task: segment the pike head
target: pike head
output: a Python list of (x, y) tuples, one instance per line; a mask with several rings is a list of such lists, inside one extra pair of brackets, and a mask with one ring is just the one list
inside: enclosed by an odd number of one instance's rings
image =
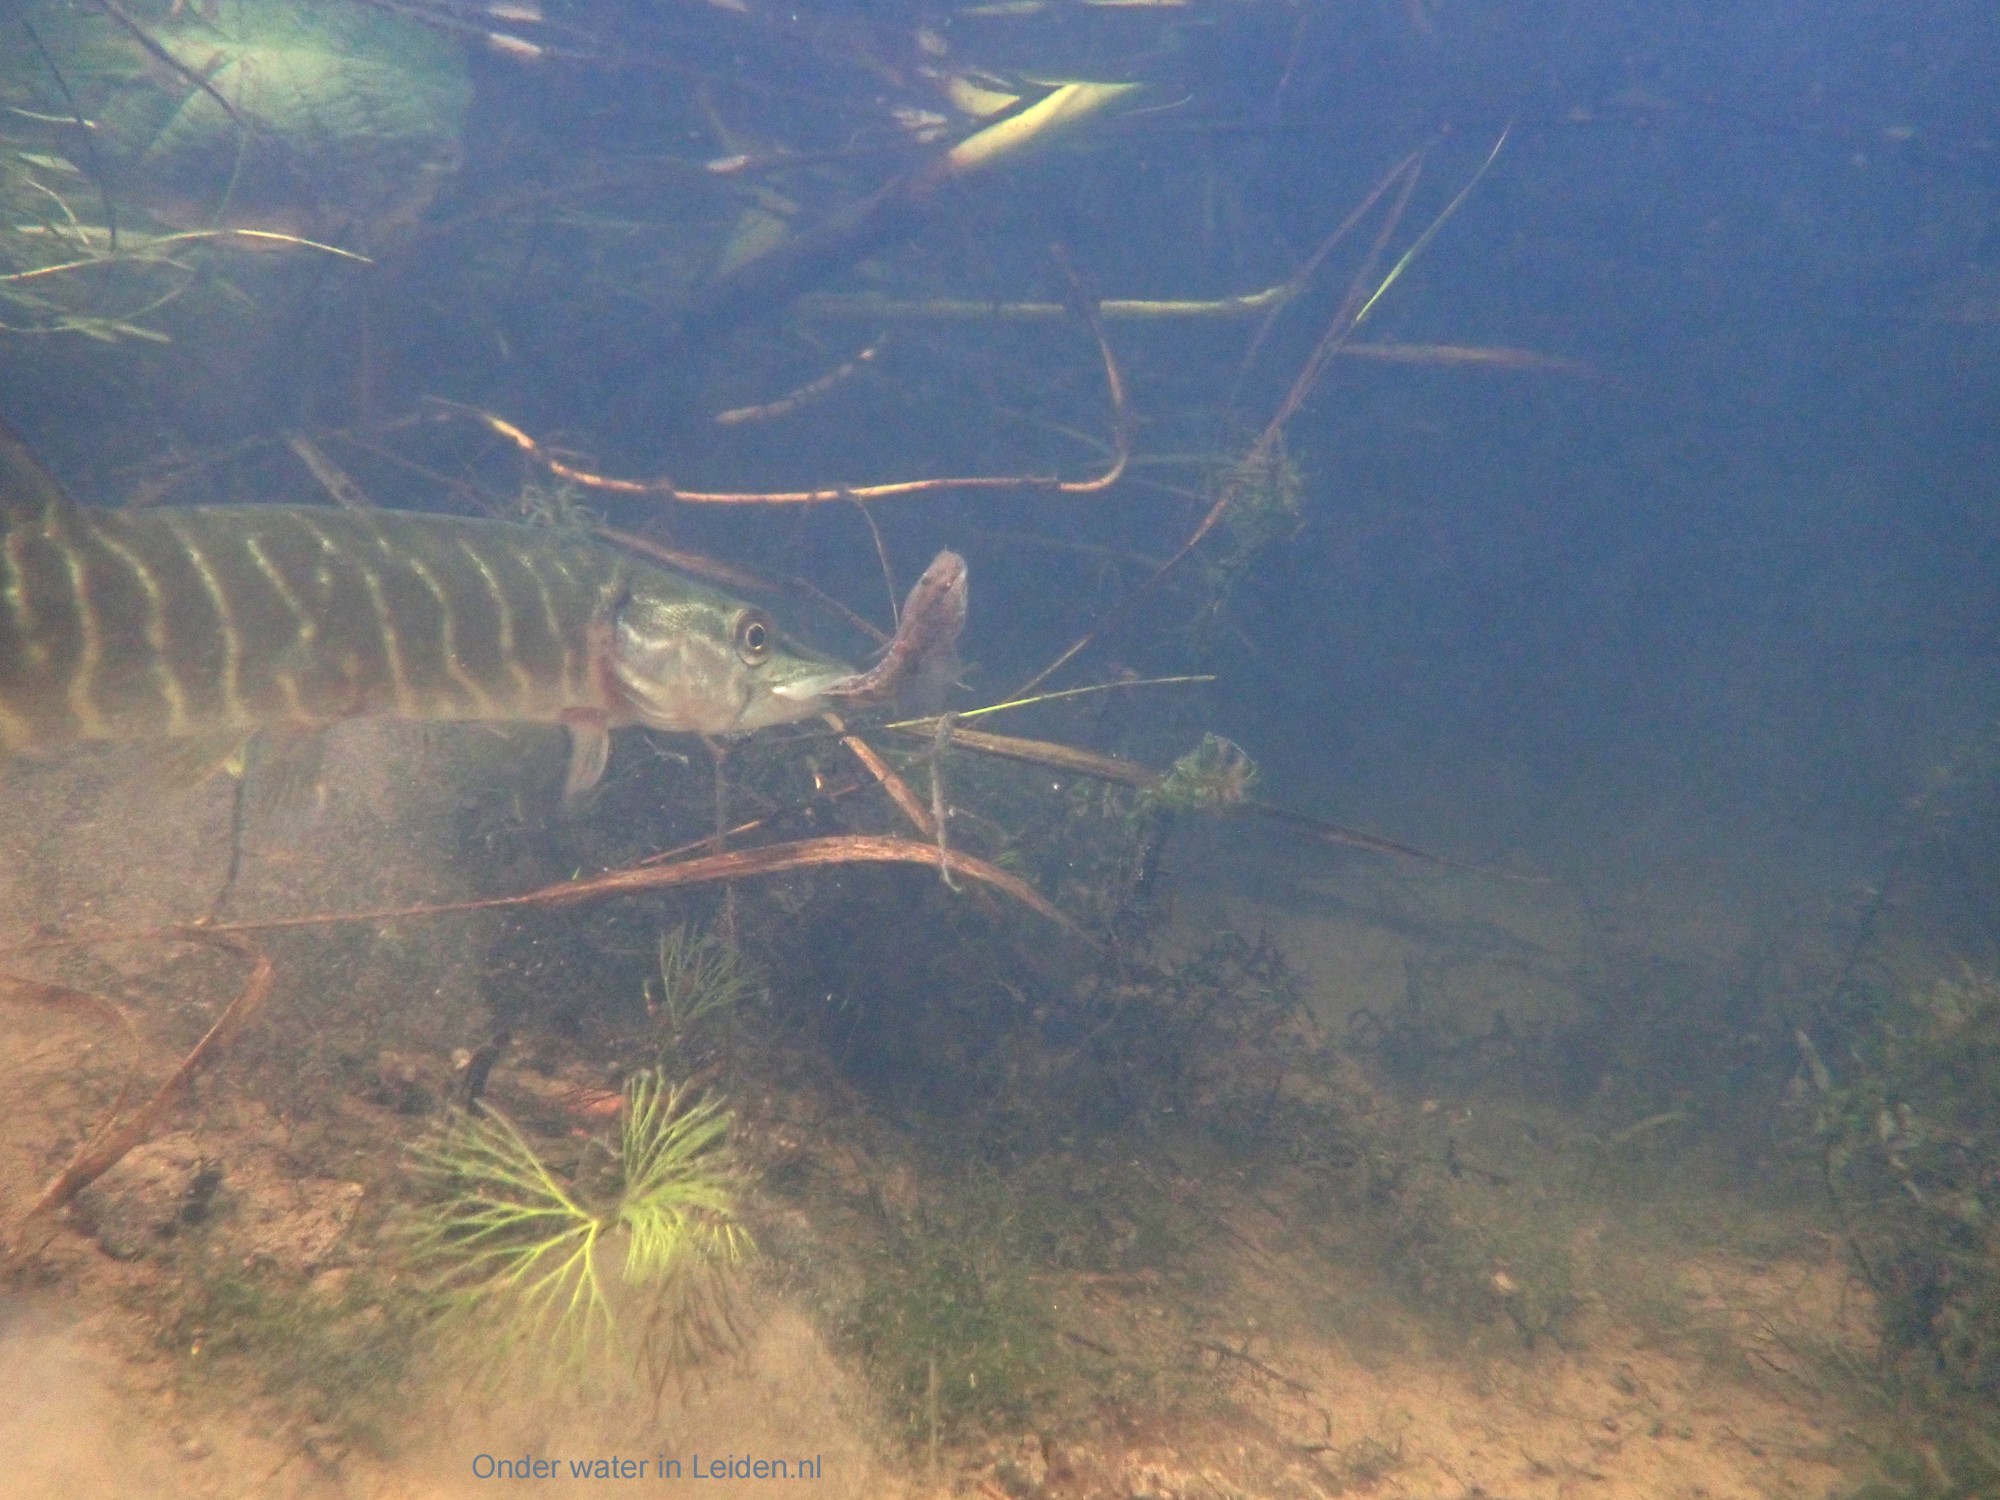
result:
[(865, 673), (791, 645), (765, 611), (669, 574), (647, 569), (636, 574), (613, 619), (607, 666), (614, 698), (626, 711), (616, 720), (662, 730), (720, 736), (737, 735), (813, 717), (835, 706), (865, 706), (894, 699), (914, 678), (952, 651), (965, 618), (966, 572), (962, 558), (942, 552), (912, 591), (896, 632), (878, 665)]

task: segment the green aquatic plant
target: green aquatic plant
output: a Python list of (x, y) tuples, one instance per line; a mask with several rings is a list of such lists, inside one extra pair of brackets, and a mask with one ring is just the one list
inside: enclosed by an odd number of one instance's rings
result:
[(1145, 806), (1172, 812), (1211, 811), (1243, 802), (1258, 780), (1257, 768), (1247, 753), (1230, 740), (1209, 732), (1195, 749), (1175, 761), (1158, 785), (1147, 794)]
[(1273, 548), (1295, 539), (1304, 525), (1305, 477), (1279, 437), (1258, 444), (1224, 468), (1217, 481), (1217, 495), (1228, 498), (1217, 543), (1204, 555), (1201, 571), (1202, 605), (1191, 627), (1191, 641), (1198, 654), (1209, 655), (1219, 646), (1233, 600), (1260, 560)]
[(715, 1301), (696, 1286), (741, 1265), (755, 1247), (735, 1212), (737, 1176), (725, 1142), (731, 1117), (714, 1098), (689, 1099), (654, 1070), (635, 1073), (625, 1087), (619, 1150), (604, 1191), (595, 1194), (559, 1175), (505, 1116), (491, 1109), (462, 1116), (415, 1156), (417, 1175), (437, 1191), (415, 1230), (416, 1247), (466, 1310), (500, 1310), (513, 1334), (559, 1345), (571, 1363), (582, 1364), (601, 1343), (615, 1343), (624, 1316), (635, 1312), (649, 1359), (667, 1343), (689, 1344), (689, 1321), (708, 1317)]
[(684, 924), (658, 938), (658, 988), (649, 980), (645, 993), (648, 1011), (657, 1021), (660, 1058), (666, 1062), (686, 1053), (699, 1028), (710, 1019), (724, 1016), (755, 996), (762, 987), (761, 976), (734, 944)]
[(1802, 1065), (1797, 1093), (1810, 1102), (1824, 1180), (1841, 1221), (1851, 1258), (1870, 1288), (1882, 1343), (1868, 1380), (1890, 1420), (1878, 1457), (1883, 1473), (1863, 1494), (1886, 1497), (1954, 1497), (2000, 1493), (2000, 1178), (2000, 978), (1968, 972), (1879, 997), (1872, 1029), (1852, 1038), (1844, 1055), (1823, 1056), (1804, 1031), (1797, 1033)]

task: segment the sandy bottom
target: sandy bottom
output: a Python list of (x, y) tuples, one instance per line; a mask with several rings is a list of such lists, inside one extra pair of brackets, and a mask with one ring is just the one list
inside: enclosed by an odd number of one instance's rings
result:
[[(775, 1265), (774, 1286), (739, 1347), (657, 1395), (616, 1387), (479, 1389), (437, 1373), (418, 1376), (370, 1452), (261, 1399), (186, 1381), (187, 1350), (164, 1347), (145, 1309), (163, 1271), (155, 1259), (113, 1260), (64, 1217), (17, 1237), (0, 1312), (0, 1497), (8, 1500), (141, 1500), (170, 1496), (443, 1500), (495, 1494), (976, 1495), (1001, 1500), (1192, 1500), (1382, 1494), (1422, 1500), (1830, 1496), (1858, 1475), (1848, 1412), (1823, 1388), (1808, 1350), (1865, 1344), (1866, 1317), (1833, 1241), (1794, 1224), (1753, 1250), (1710, 1236), (1634, 1231), (1615, 1206), (1577, 1216), (1571, 1249), (1588, 1273), (1574, 1318), (1528, 1347), (1504, 1324), (1446, 1330), (1412, 1316), (1380, 1269), (1335, 1268), (1308, 1249), (1285, 1212), (1247, 1191), (1228, 1200), (1227, 1304), (1170, 1311), (1199, 1332), (1190, 1354), (1207, 1368), (1209, 1397), (1195, 1404), (1122, 1398), (1062, 1433), (1003, 1433), (978, 1451), (914, 1455), (888, 1438), (870, 1392)], [(1588, 911), (1561, 890), (1343, 861), (1231, 877), (1215, 856), (1216, 873), (1179, 915), (1190, 934), (1222, 922), (1274, 932), (1306, 978), (1310, 1006), (1329, 1025), (1395, 1005), (1416, 976), (1445, 996), (1503, 997), (1524, 1016), (1556, 1015), (1579, 1003), (1580, 954), (1592, 930), (1647, 931), (1663, 961), (1732, 953), (1742, 939), (1742, 904), (1706, 877), (1632, 885)], [(137, 849), (115, 794), (80, 772), (57, 789), (69, 813), (63, 883), (31, 878), (43, 850), (17, 822), (0, 873), (0, 947), (48, 924), (162, 921), (198, 913), (215, 874), (207, 855), (227, 809), (211, 795)], [(0, 1198), (26, 1203), (108, 1103), (130, 1057), (106, 1019), (15, 991), (0, 1041)], [(331, 1265), (368, 1172), (329, 1169), (323, 1142), (310, 1166), (285, 1124), (234, 1105), (216, 1078), (171, 1122), (239, 1162), (240, 1200), (266, 1203), (271, 1255)], [(1111, 1351), (1140, 1347), (1163, 1291), (1141, 1282), (1074, 1276), (1050, 1288), (1050, 1314), (1067, 1338)], [(212, 1000), (149, 1038), (145, 1070), (154, 1077), (214, 1012)], [(106, 957), (81, 978), (143, 1004), (144, 963)], [(811, 1474), (782, 1480), (712, 1476), (729, 1458), (813, 1463)], [(553, 1462), (556, 1477), (500, 1478), (523, 1459)]]

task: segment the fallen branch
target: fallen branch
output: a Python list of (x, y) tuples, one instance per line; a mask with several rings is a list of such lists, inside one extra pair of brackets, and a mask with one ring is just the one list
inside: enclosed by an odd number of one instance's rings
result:
[(0, 998), (59, 1008), (76, 1007), (95, 1011), (113, 1021), (124, 1033), (130, 1053), (127, 1075), (111, 1107), (113, 1118), (122, 1110), (131, 1089), (143, 1048), (137, 1028), (129, 1012), (122, 1006), (104, 996), (58, 984), (8, 975), (0, 975)]
[[(629, 867), (509, 896), (378, 909), (208, 923), (203, 922), (42, 939), (1, 949), (6, 954), (59, 950), (135, 941), (207, 940), (287, 930), (381, 922), (534, 906), (565, 905), (603, 897), (778, 874), (793, 870), (856, 863), (906, 863), (936, 867), (940, 861), (936, 846), (894, 836), (853, 835), (817, 838), (710, 855), (673, 864)], [(985, 861), (953, 853), (951, 870), (1001, 891), (1067, 931), (1080, 935), (1081, 931), (1025, 881)]]
[[(899, 299), (872, 294), (819, 293), (799, 297), (793, 307), (798, 314), (811, 317), (881, 321), (970, 321), (1059, 322), (1074, 315), (1068, 304), (1052, 301), (1007, 301), (960, 298)], [(1287, 282), (1252, 294), (1211, 299), (1102, 299), (1098, 304), (1099, 314), (1108, 321), (1141, 321), (1234, 318), (1265, 312), (1289, 300), (1293, 289)]]
[(1314, 1387), (1286, 1375), (1260, 1359), (1242, 1350), (1238, 1350), (1218, 1341), (1198, 1339), (1191, 1341), (1193, 1347), (1243, 1364), (1288, 1388), (1302, 1394), (1317, 1395)]
[(148, 1138), (161, 1116), (183, 1095), (193, 1077), (211, 1063), (267, 1001), (275, 970), (268, 956), (253, 952), (254, 968), (245, 986), (167, 1080), (161, 1084), (149, 1100), (121, 1125), (101, 1130), (46, 1187), (24, 1216), (24, 1222), (58, 1209)]
[(208, 96), (238, 128), (247, 132), (250, 128), (249, 123), (230, 101), (201, 73), (178, 58), (115, 0), (90, 0), (94, 7), (130, 36), (153, 58), (193, 88)]
[(842, 743), (878, 783), (920, 834), (934, 842), (938, 837), (938, 826), (908, 785), (866, 741), (848, 731), (843, 720), (836, 713), (828, 712), (821, 716), (840, 737)]
[[(1333, 358), (1347, 347), (1372, 310), (1463, 203), (1496, 158), (1507, 137), (1504, 131), (1482, 164), (1466, 184), (1366, 296), (1361, 296), (1406, 209), (1416, 182), (1416, 170), (1408, 160), (1393, 170), (1367, 201), (1373, 203), (1400, 176), (1401, 188), (1385, 217), (1382, 228), (1335, 315), (1294, 380), (1286, 397), (1235, 472), (1247, 475), (1262, 471), (1279, 450), (1285, 427), (1307, 399)], [(1224, 481), (1215, 500), (1187, 538), (1159, 568), (1112, 606), (1103, 618), (1015, 691), (1014, 697), (1032, 692), (1122, 621), (1201, 544), (1240, 497), (1248, 480)], [(1342, 234), (1358, 218), (1359, 209), (1336, 234)]]
[(764, 403), (732, 408), (717, 412), (713, 419), (717, 425), (731, 426), (778, 419), (820, 399), (857, 373), (862, 367), (876, 358), (887, 340), (879, 337), (875, 342), (830, 371), (780, 397)]
[(432, 403), (477, 420), (514, 445), (557, 478), (603, 492), (698, 504), (743, 505), (802, 505), (868, 501), (961, 491), (1042, 491), (1068, 495), (1097, 494), (1109, 489), (1122, 478), (1128, 464), (1131, 425), (1122, 375), (1095, 311), (1086, 309), (1082, 316), (1097, 342), (1105, 370), (1113, 436), (1111, 461), (1103, 472), (1090, 479), (1068, 481), (1034, 475), (958, 476), (887, 482), (868, 485), (836, 485), (804, 490), (760, 492), (711, 492), (681, 488), (671, 478), (629, 479), (592, 472), (557, 457), (520, 427), (493, 413), (432, 396)]

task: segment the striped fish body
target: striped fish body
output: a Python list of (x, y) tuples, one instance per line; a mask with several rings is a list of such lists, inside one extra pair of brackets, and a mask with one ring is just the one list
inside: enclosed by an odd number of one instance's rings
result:
[(352, 717), (562, 724), (573, 734), (569, 791), (583, 791), (602, 773), (609, 729), (637, 725), (723, 736), (805, 717), (822, 709), (821, 689), (848, 678), (848, 668), (781, 649), (776, 629), (762, 611), (678, 575), (638, 564), (581, 538), (499, 522), (411, 513), (261, 506), (116, 511), (75, 506), (8, 435), (0, 434), (0, 750), (39, 752), (82, 741), (244, 735), (267, 729), (309, 731)]
[(11, 529), (0, 549), (0, 739), (15, 749), (42, 749), (82, 740), (135, 739), (320, 726), (351, 717), (558, 722), (567, 710), (609, 707), (591, 674), (591, 629), (616, 603), (622, 580), (616, 559), (514, 527), (444, 518), (267, 507), (71, 514), (40, 530)]

